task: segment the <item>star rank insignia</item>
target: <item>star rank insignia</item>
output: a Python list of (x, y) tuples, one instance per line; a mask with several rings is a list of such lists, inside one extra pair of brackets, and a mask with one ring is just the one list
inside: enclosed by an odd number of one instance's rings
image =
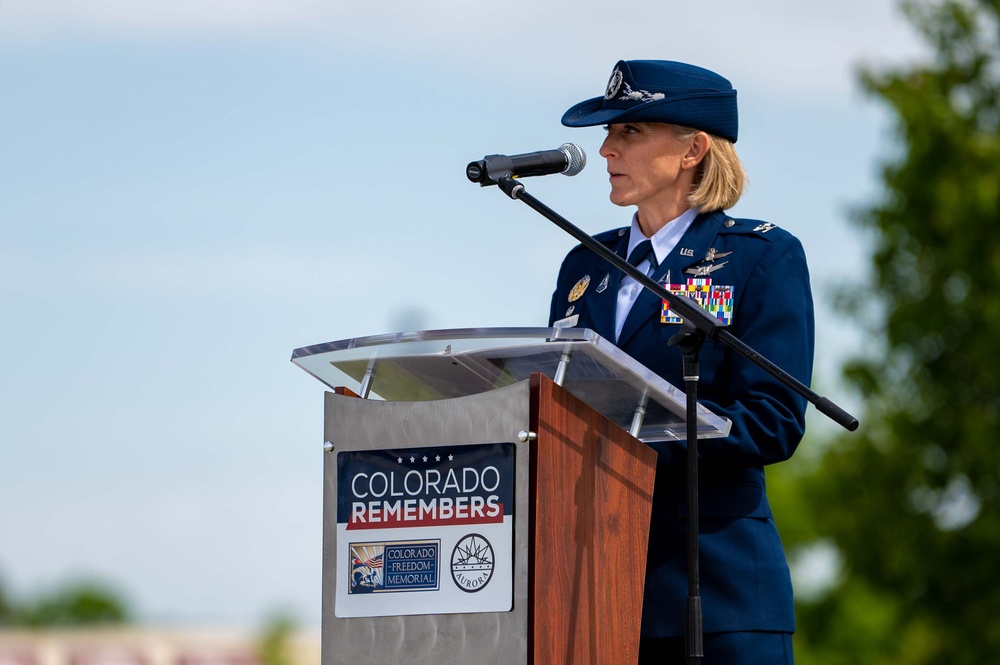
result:
[(752, 230), (756, 232), (766, 233), (776, 227), (776, 225), (770, 222), (766, 222), (759, 225)]
[(576, 283), (570, 292), (567, 300), (572, 303), (581, 298), (589, 286), (591, 279), (589, 275), (586, 275)]

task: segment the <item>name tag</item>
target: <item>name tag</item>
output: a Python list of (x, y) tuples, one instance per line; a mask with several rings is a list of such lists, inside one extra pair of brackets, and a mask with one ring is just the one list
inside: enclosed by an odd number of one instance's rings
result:
[(553, 328), (559, 329), (562, 328), (571, 328), (576, 326), (579, 320), (579, 314), (577, 314), (572, 316), (561, 319), (557, 321), (553, 324)]

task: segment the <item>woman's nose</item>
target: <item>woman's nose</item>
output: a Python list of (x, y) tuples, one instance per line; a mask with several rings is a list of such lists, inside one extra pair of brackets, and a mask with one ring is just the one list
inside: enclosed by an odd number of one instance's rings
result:
[(603, 142), (599, 151), (599, 154), (606, 159), (615, 154), (616, 154), (613, 144), (612, 136), (609, 134)]

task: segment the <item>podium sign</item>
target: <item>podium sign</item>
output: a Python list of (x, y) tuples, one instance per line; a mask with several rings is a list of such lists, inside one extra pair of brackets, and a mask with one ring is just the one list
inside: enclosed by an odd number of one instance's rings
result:
[(514, 444), (510, 443), (341, 452), (337, 454), (338, 495), (337, 502), (337, 562), (342, 577), (338, 582), (335, 609), (337, 617), (351, 617), (510, 611), (513, 599)]

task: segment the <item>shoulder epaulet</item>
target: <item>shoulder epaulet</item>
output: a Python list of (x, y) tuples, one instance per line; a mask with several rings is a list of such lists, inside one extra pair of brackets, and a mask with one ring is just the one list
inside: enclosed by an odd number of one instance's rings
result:
[(765, 238), (773, 238), (788, 233), (773, 223), (760, 220), (727, 217), (723, 225), (723, 232), (757, 236)]
[[(626, 227), (618, 229), (614, 229), (594, 235), (593, 238), (605, 246), (611, 247), (617, 243), (620, 238), (629, 232), (629, 227)], [(586, 249), (582, 244), (581, 244), (574, 247), (570, 254)]]
[(607, 245), (617, 241), (621, 237), (625, 235), (629, 232), (629, 227), (624, 227), (619, 229), (614, 229), (600, 233), (594, 236), (595, 239)]

